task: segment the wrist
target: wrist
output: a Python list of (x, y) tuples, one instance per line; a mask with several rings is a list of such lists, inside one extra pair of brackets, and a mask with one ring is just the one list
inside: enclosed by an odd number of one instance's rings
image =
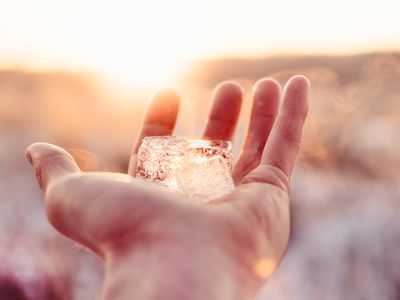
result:
[(205, 300), (217, 300), (221, 299), (241, 300), (254, 299), (255, 295), (261, 284), (260, 280), (247, 268), (243, 268), (240, 263), (223, 254), (219, 249), (213, 249), (211, 245), (206, 251), (202, 248), (191, 247), (157, 247), (153, 250), (150, 246), (136, 247), (134, 251), (124, 254), (112, 255), (106, 258), (106, 271), (101, 300), (116, 300), (129, 299), (156, 300), (160, 299), (167, 300)]

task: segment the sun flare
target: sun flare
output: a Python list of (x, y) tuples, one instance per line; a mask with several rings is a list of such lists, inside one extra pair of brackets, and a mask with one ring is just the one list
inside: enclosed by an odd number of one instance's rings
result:
[[(206, 43), (200, 32), (208, 29), (208, 25), (200, 20), (205, 8), (203, 4), (192, 4), (178, 0), (166, 2), (150, 0), (146, 1), (61, 1), (39, 0), (34, 2), (22, 1), (11, 4), (10, 12), (3, 20), (14, 25), (14, 33), (20, 33), (13, 37), (16, 47), (12, 47), (11, 43), (4, 49), (0, 49), (1, 59), (0, 63), (22, 65), (38, 69), (59, 68), (70, 70), (88, 70), (102, 73), (122, 83), (141, 85), (148, 87), (167, 83), (174, 74), (178, 72), (184, 62), (200, 56)], [(0, 36), (6, 29), (0, 27)], [(181, 9), (186, 14), (180, 14)]]

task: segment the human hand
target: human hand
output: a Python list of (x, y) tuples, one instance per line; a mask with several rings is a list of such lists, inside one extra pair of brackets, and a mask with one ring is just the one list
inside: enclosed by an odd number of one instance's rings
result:
[[(38, 181), (45, 194), (45, 209), (50, 223), (61, 233), (94, 251), (103, 259), (105, 267), (105, 276), (100, 299), (141, 299), (145, 300), (162, 299), (210, 299), (254, 299), (264, 279), (270, 275), (278, 264), (286, 248), (289, 236), (289, 184), (300, 143), (302, 127), (307, 113), (309, 84), (306, 78), (297, 75), (287, 83), (280, 106), (280, 85), (271, 79), (263, 79), (255, 85), (252, 113), (249, 128), (242, 152), (232, 174), (237, 186), (232, 193), (214, 201), (209, 205), (197, 204), (154, 184), (137, 180), (131, 176), (135, 173), (138, 148), (143, 137), (147, 136), (172, 134), (179, 107), (179, 98), (173, 91), (163, 90), (156, 95), (148, 109), (142, 130), (132, 154), (128, 174), (104, 173), (82, 173), (72, 157), (66, 151), (56, 146), (37, 142), (27, 148), (27, 156), (35, 169)], [(214, 96), (214, 104), (203, 137), (209, 139), (232, 139), (242, 100), (242, 91), (235, 83), (221, 84)]]

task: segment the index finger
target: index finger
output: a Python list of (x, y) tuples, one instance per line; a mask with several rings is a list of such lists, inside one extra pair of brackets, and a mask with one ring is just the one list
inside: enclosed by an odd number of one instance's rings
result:
[(156, 136), (171, 135), (175, 126), (176, 121), (178, 114), (180, 102), (180, 99), (177, 93), (173, 89), (165, 88), (156, 93), (148, 107), (144, 121), (139, 135), (133, 148), (129, 164), (128, 173), (133, 176), (136, 174), (137, 158), (137, 154), (143, 138), (150, 136)]

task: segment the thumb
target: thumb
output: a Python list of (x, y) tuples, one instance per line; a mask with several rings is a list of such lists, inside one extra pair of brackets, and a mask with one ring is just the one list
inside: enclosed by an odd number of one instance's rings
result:
[(80, 172), (80, 170), (72, 156), (63, 149), (55, 145), (44, 143), (34, 143), (29, 146), (26, 151), (26, 156), (28, 160), (34, 168), (39, 185), (44, 192), (49, 184), (49, 183), (68, 174)]

